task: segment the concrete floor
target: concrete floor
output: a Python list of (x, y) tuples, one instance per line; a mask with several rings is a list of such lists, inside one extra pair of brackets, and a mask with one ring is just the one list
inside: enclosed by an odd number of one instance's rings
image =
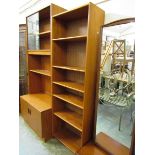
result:
[(75, 155), (62, 144), (57, 140), (56, 139), (52, 139), (47, 142), (46, 143), (41, 140), (37, 135), (27, 124), (23, 119), (20, 115), (19, 120), (19, 155)]

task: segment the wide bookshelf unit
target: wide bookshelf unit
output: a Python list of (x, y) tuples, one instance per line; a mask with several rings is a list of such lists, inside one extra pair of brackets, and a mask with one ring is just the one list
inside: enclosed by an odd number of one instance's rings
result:
[(93, 128), (95, 97), (96, 77), (97, 73), (96, 69), (97, 65), (99, 38), (100, 27), (104, 22), (104, 11), (99, 8), (90, 2), (89, 4), (80, 7), (72, 10), (63, 12), (53, 16), (52, 19), (52, 71), (52, 109), (53, 113), (52, 118), (53, 122), (52, 129), (53, 135), (67, 147), (75, 153), (85, 144), (90, 140), (93, 133)]
[(52, 69), (51, 62), (52, 53), (51, 46), (51, 41), (52, 35), (51, 31), (52, 27), (52, 16), (66, 10), (56, 5), (52, 4), (51, 5), (27, 17), (27, 59), (28, 81), (28, 94), (25, 95), (20, 97), (21, 101), (20, 99), (22, 110), (21, 108), (21, 113), (23, 117), (31, 127), (35, 130), (38, 135), (46, 141), (52, 137), (52, 102), (51, 95), (51, 67)]

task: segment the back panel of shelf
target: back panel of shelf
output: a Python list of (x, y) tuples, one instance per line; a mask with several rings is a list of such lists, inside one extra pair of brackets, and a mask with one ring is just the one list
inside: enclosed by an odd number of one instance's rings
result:
[[(88, 14), (88, 6), (86, 6), (81, 9), (77, 10), (76, 14), (75, 11), (74, 11), (71, 16), (71, 13), (65, 13), (61, 15), (57, 16), (57, 15), (53, 17), (53, 28), (54, 26), (53, 35), (53, 39), (59, 38), (70, 37), (78, 36), (83, 35), (87, 35), (87, 30)], [(81, 10), (81, 12), (78, 11)]]
[(73, 82), (78, 83), (84, 84), (84, 73), (72, 71), (65, 70), (54, 68), (53, 67), (52, 74), (54, 75), (53, 78), (53, 82), (69, 81)]
[(39, 31), (40, 33), (43, 32), (51, 30), (50, 29), (50, 6), (47, 7), (43, 9), (39, 12)]
[(29, 91), (30, 95), (32, 93), (43, 93), (51, 95), (51, 79), (50, 77), (38, 74), (37, 73), (29, 72)]
[(29, 70), (34, 69), (46, 70), (50, 71), (50, 56), (46, 56), (40, 55), (42, 56), (38, 55), (28, 55), (28, 64)]
[(44, 49), (42, 50), (46, 49), (50, 49), (50, 32), (49, 34), (42, 36), (40, 35), (39, 39), (40, 43), (40, 48), (41, 50)]
[(40, 45), (40, 49), (50, 49), (50, 6), (49, 6), (45, 8), (39, 12), (39, 37)]
[(65, 43), (65, 42), (61, 41), (63, 42), (58, 42), (54, 41), (53, 44), (53, 65), (62, 66), (67, 66), (76, 67), (74, 66), (83, 67), (84, 69), (85, 65), (86, 49), (86, 41), (70, 42)]

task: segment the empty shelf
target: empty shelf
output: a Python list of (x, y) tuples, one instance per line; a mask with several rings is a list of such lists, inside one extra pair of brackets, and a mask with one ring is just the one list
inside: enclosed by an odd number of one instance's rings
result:
[(76, 95), (71, 94), (67, 93), (69, 94), (54, 94), (53, 96), (67, 102), (81, 109), (83, 109), (83, 99), (80, 97)]
[(82, 35), (80, 36), (67, 37), (61, 38), (53, 39), (53, 41), (84, 41), (88, 38), (87, 37), (86, 35)]
[(75, 71), (81, 72), (85, 72), (84, 67), (78, 67), (64, 66), (52, 66), (55, 68), (63, 69)]
[(61, 142), (72, 151), (75, 153), (80, 149), (80, 140), (81, 142), (80, 136), (77, 135), (68, 129), (64, 128), (61, 128), (61, 130), (56, 132), (54, 135), (57, 139)]
[(58, 117), (72, 126), (81, 132), (82, 132), (82, 116), (75, 112), (70, 110), (64, 109), (63, 111), (55, 112), (54, 114)]
[(48, 76), (52, 76), (50, 74), (50, 71), (46, 70), (41, 70), (35, 69), (37, 70), (29, 70), (32, 72), (44, 75)]
[(80, 83), (72, 82), (53, 82), (53, 83), (64, 87), (69, 88), (73, 90), (74, 90), (84, 93), (84, 85)]

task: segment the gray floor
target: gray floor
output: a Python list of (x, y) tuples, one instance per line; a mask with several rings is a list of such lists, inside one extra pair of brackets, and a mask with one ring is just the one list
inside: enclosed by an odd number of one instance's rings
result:
[(49, 141), (46, 143), (43, 142), (36, 134), (25, 122), (21, 116), (19, 118), (19, 155), (72, 155), (74, 154), (58, 141), (55, 139), (53, 139)]
[(133, 124), (132, 121), (130, 121), (131, 116), (129, 110), (126, 110), (124, 113), (122, 119), (121, 128), (120, 132), (118, 129), (119, 119), (120, 110), (113, 106), (102, 105), (104, 104), (99, 104), (98, 107), (97, 121), (96, 130), (97, 135), (100, 132), (106, 133), (108, 135), (122, 144), (128, 147), (129, 148), (131, 144), (131, 132)]

